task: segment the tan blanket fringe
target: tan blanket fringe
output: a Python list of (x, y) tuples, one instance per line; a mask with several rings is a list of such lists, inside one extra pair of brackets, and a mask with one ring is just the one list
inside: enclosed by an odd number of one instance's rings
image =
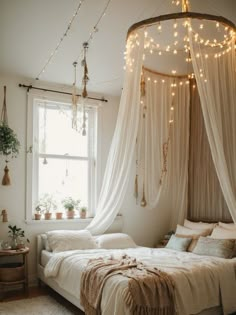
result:
[(100, 258), (90, 260), (81, 278), (81, 284), (80, 299), (85, 311), (85, 315), (100, 315), (101, 313), (100, 306), (103, 288), (108, 278), (118, 274), (129, 278), (128, 288), (124, 293), (124, 300), (131, 312), (131, 314), (138, 315), (175, 315), (174, 298), (174, 283), (170, 276), (164, 272), (154, 268), (150, 268), (130, 257), (124, 256), (121, 260), (113, 259), (106, 259)]

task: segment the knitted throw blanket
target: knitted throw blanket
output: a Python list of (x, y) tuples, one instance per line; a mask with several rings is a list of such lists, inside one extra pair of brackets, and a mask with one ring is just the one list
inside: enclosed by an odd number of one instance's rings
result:
[(138, 315), (175, 315), (174, 298), (174, 282), (168, 274), (155, 268), (150, 268), (130, 257), (125, 256), (120, 259), (106, 259), (100, 258), (90, 260), (81, 278), (81, 284), (80, 299), (85, 311), (86, 315), (101, 315), (100, 302), (101, 304), (102, 291), (106, 281), (111, 277), (119, 274), (128, 278), (129, 277), (128, 286), (124, 293), (124, 300), (130, 310), (131, 314)]

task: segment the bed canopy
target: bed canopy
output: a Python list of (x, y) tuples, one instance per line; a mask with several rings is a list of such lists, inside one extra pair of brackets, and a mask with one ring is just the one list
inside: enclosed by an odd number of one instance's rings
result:
[[(188, 202), (189, 121), (189, 114), (192, 104), (194, 91), (198, 90), (206, 132), (213, 162), (223, 195), (233, 221), (236, 222), (236, 79), (235, 44), (236, 28), (232, 22), (222, 17), (190, 12), (188, 0), (182, 0), (182, 12), (164, 15), (139, 22), (130, 27), (127, 37), (125, 77), (116, 127), (109, 155), (96, 215), (88, 228), (94, 234), (102, 233), (110, 226), (120, 209), (125, 196), (134, 165), (136, 165), (136, 172), (134, 182), (134, 194), (138, 203), (146, 209), (153, 208), (157, 206), (161, 196), (166, 195), (172, 206), (172, 225), (182, 221), (186, 214)], [(171, 1), (176, 4), (180, 1)]]

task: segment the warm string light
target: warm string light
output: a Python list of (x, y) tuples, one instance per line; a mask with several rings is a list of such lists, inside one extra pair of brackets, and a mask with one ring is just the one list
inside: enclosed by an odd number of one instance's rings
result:
[[(100, 30), (99, 29), (98, 27), (104, 17), (105, 16), (110, 3), (111, 3), (112, 0), (108, 0), (108, 1), (105, 6), (95, 25), (93, 27), (91, 31), (90, 32), (89, 37), (86, 42), (89, 44), (91, 44), (92, 39), (93, 40), (95, 33), (96, 33)], [(77, 63), (80, 60), (83, 53), (83, 51), (82, 49), (76, 59)]]
[(36, 78), (36, 80), (39, 80), (41, 75), (44, 73), (47, 67), (51, 62), (55, 55), (58, 51), (61, 45), (65, 38), (68, 34), (71, 29), (71, 27), (80, 10), (82, 5), (85, 0), (80, 0), (80, 1), (66, 29), (56, 46), (54, 50), (51, 53), (45, 64), (41, 70), (38, 74)]

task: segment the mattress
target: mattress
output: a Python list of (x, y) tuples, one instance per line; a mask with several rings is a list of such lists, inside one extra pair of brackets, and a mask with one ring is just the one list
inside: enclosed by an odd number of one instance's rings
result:
[(46, 250), (42, 250), (41, 252), (40, 263), (44, 268), (48, 262), (53, 255), (53, 253)]

